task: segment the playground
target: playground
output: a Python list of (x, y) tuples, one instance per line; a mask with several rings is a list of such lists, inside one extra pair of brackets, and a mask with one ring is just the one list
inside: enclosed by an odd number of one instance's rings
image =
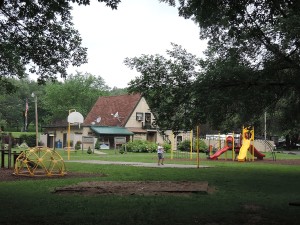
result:
[[(213, 152), (212, 151), (212, 147), (213, 146), (209, 145), (209, 155), (208, 159), (214, 160), (219, 159), (220, 156), (225, 153), (225, 157), (227, 160), (228, 156), (227, 155), (228, 151), (231, 151), (231, 155), (229, 156), (233, 161), (236, 160), (240, 162), (259, 160), (263, 160), (265, 156), (265, 155), (254, 146), (254, 127), (250, 126), (246, 127), (243, 127), (242, 132), (242, 134), (237, 136), (238, 138), (235, 137), (234, 133), (226, 136), (223, 147), (221, 147), (221, 142), (219, 139), (219, 147), (217, 151)], [(276, 159), (276, 155), (275, 155), (273, 146), (269, 146), (271, 151), (273, 160), (275, 161)], [(265, 142), (265, 146), (269, 143)]]

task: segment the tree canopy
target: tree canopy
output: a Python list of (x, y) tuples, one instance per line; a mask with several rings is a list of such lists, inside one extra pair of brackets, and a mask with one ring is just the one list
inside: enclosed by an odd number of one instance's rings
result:
[[(177, 104), (179, 85), (184, 91), (186, 99), (193, 107), (187, 109), (189, 115), (201, 114), (200, 121), (204, 122), (208, 121), (216, 127), (220, 127), (233, 121), (238, 122), (240, 126), (244, 123), (254, 123), (266, 110), (275, 111), (282, 102), (288, 102), (285, 110), (293, 113), (293, 119), (289, 121), (289, 128), (299, 126), (300, 112), (300, 29), (300, 2), (295, 0), (280, 0), (276, 1), (266, 0), (258, 1), (254, 0), (234, 1), (221, 0), (213, 1), (181, 0), (178, 7), (179, 15), (194, 20), (200, 27), (200, 38), (209, 40), (205, 60), (199, 61), (198, 65), (201, 69), (194, 79), (178, 81), (178, 85), (172, 86), (170, 80), (162, 79), (160, 86), (170, 88), (168, 98)], [(160, 89), (154, 91), (153, 84), (143, 82), (144, 77), (148, 81), (147, 74), (151, 71), (156, 70), (160, 60), (157, 56), (155, 63), (141, 55), (140, 60), (148, 60), (147, 71), (142, 71), (142, 76), (131, 83), (130, 90), (146, 93), (152, 93), (152, 98), (156, 98), (163, 91)], [(139, 70), (139, 60), (135, 58), (129, 65)], [(175, 0), (160, 0), (164, 2), (168, 2), (175, 7)], [(166, 72), (157, 70), (155, 77), (161, 76)], [(165, 104), (166, 99), (162, 99), (163, 103), (156, 99), (156, 104)], [(161, 116), (165, 111), (162, 107), (157, 113)], [(174, 63), (187, 71), (183, 64)], [(173, 76), (177, 76), (175, 71), (169, 70)], [(199, 119), (194, 118), (194, 125), (199, 122)], [(127, 63), (131, 60), (127, 59)]]
[[(90, 4), (90, 0), (57, 0), (53, 1), (43, 0), (22, 0), (8, 1), (0, 0), (0, 85), (8, 91), (14, 89), (7, 78), (10, 77), (22, 78), (27, 76), (26, 72), (37, 74), (39, 78), (38, 80), (41, 84), (47, 80), (54, 80), (59, 76), (66, 77), (67, 73), (66, 70), (69, 65), (78, 66), (87, 62), (87, 49), (81, 46), (82, 40), (78, 31), (73, 26), (71, 14), (72, 7), (71, 3), (82, 5), (86, 5)], [(121, 0), (98, 0), (98, 2), (104, 2), (109, 7), (116, 9)]]
[[(39, 124), (43, 126), (51, 124), (60, 123), (67, 120), (68, 111), (74, 109), (79, 112), (84, 116), (86, 116), (99, 97), (105, 95), (113, 95), (116, 93), (126, 93), (126, 89), (111, 88), (107, 86), (103, 78), (89, 73), (83, 73), (77, 72), (76, 74), (72, 74), (67, 76), (64, 82), (48, 82), (44, 85), (40, 85), (35, 81), (27, 79), (18, 79), (10, 78), (9, 82), (10, 82), (16, 87), (16, 91), (13, 93), (4, 93), (0, 92), (0, 126), (1, 130), (18, 131), (25, 130), (29, 130), (35, 122), (35, 100), (32, 96), (33, 92), (37, 98), (37, 105)], [(25, 109), (28, 109), (26, 121), (25, 118)]]
[(45, 93), (42, 97), (42, 106), (44, 110), (48, 112), (47, 118), (47, 122), (51, 122), (56, 121), (65, 120), (66, 116), (69, 110), (74, 109), (79, 112), (85, 117), (91, 109), (99, 97), (104, 95), (108, 95), (109, 87), (105, 83), (102, 77), (98, 76), (98, 77), (88, 73), (83, 74), (78, 72), (74, 75), (68, 75), (64, 83), (56, 82), (45, 86)]

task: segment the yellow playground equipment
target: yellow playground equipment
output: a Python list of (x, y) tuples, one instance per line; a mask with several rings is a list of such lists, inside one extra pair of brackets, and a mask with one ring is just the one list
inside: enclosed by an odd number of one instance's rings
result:
[(17, 157), (14, 170), (14, 175), (33, 176), (65, 176), (66, 172), (64, 161), (62, 157), (54, 150), (50, 149), (46, 147), (35, 147), (24, 151)]
[(259, 152), (254, 146), (254, 128), (251, 126), (247, 126), (249, 127), (243, 127), (242, 138), (242, 145), (239, 151), (239, 154), (237, 158), (239, 162), (243, 162), (243, 161), (247, 160), (247, 156), (248, 152), (249, 151), (252, 157), (252, 161), (254, 161), (254, 156), (255, 156), (259, 159), (264, 159), (262, 158), (266, 156), (265, 155)]

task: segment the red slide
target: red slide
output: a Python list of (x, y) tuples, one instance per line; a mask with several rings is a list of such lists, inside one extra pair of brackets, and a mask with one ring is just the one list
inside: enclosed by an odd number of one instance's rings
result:
[(212, 155), (211, 154), (210, 159), (216, 159), (217, 158), (222, 154), (228, 150), (232, 149), (231, 148), (231, 147), (226, 146), (216, 152)]
[[(254, 146), (254, 156), (258, 158), (256, 159), (258, 159), (262, 160), (265, 156), (265, 154), (260, 153)], [(249, 149), (250, 153), (252, 154), (251, 148), (252, 150), (252, 144), (251, 147)]]

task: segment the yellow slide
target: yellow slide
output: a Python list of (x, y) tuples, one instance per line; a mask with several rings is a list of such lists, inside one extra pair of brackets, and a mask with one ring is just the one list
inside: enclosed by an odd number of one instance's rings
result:
[(246, 159), (248, 148), (249, 150), (251, 140), (246, 140), (248, 139), (244, 140), (243, 139), (243, 144), (241, 148), (240, 149), (238, 157), (237, 156), (238, 161), (245, 161), (245, 157)]

